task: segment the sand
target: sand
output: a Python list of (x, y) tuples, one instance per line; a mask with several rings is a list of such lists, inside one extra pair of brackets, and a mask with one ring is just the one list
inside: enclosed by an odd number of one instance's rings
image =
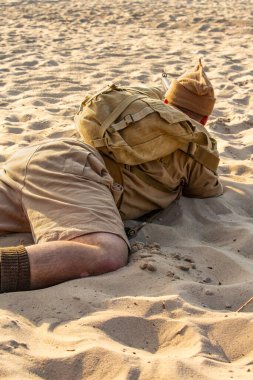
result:
[[(238, 312), (238, 308), (253, 296), (253, 175), (252, 155), (253, 151), (253, 94), (252, 87), (253, 69), (252, 36), (253, 14), (251, 1), (156, 0), (72, 1), (63, 0), (21, 1), (1, 0), (0, 5), (1, 48), (0, 52), (1, 120), (0, 163), (18, 148), (45, 137), (76, 136), (73, 119), (84, 96), (112, 82), (130, 85), (142, 83), (161, 86), (161, 72), (166, 71), (173, 78), (190, 69), (198, 57), (202, 57), (209, 76), (216, 90), (217, 102), (207, 128), (218, 141), (221, 158), (219, 172), (226, 191), (222, 197), (203, 200), (182, 198), (163, 213), (157, 221), (144, 227), (133, 243), (133, 252), (128, 266), (110, 274), (67, 282), (47, 289), (0, 295), (0, 379), (90, 379), (144, 380), (151, 379), (201, 379), (210, 380), (225, 379), (248, 380), (253, 378), (253, 301)], [(14, 234), (0, 237), (0, 246), (33, 242), (29, 234)]]

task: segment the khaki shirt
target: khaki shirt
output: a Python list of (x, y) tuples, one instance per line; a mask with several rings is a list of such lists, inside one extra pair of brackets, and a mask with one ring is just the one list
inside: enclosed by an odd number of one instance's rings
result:
[(183, 196), (202, 198), (217, 196), (222, 195), (223, 189), (217, 175), (197, 162), (184, 152), (178, 150), (164, 158), (137, 166), (149, 176), (166, 187), (168, 190), (160, 190), (149, 185), (131, 171), (131, 167), (125, 166), (123, 169), (123, 177), (124, 189), (121, 202), (119, 209), (122, 219), (134, 219), (154, 210), (159, 209), (163, 209), (167, 207), (182, 194)]

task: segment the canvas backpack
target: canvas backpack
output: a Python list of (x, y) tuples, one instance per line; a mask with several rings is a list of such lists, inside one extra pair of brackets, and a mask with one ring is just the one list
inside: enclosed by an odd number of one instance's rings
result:
[(124, 87), (112, 84), (92, 96), (86, 96), (75, 118), (75, 124), (84, 142), (91, 145), (100, 151), (110, 172), (114, 172), (115, 176), (119, 178), (116, 172), (121, 165), (130, 165), (136, 167), (140, 164), (166, 157), (178, 149), (183, 151), (212, 171), (216, 172), (219, 160), (216, 142), (204, 127), (174, 107), (164, 103), (162, 91), (154, 87)]

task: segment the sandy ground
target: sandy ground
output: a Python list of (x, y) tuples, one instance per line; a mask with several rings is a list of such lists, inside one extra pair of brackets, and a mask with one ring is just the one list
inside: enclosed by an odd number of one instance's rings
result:
[[(201, 55), (216, 91), (217, 103), (207, 128), (217, 139), (221, 155), (220, 174), (226, 191), (222, 197), (204, 200), (182, 198), (161, 216), (160, 220), (145, 227), (136, 240), (129, 265), (114, 273), (92, 278), (72, 281), (42, 290), (0, 295), (0, 379), (109, 379), (142, 379), (210, 380), (225, 379), (248, 380), (253, 378), (253, 301), (237, 313), (238, 308), (253, 295), (253, 168), (252, 164), (253, 142), (253, 94), (252, 89), (253, 67), (252, 38), (253, 12), (252, 1), (142, 0), (87, 1), (77, 0), (12, 1), (2, 0), (0, 4), (0, 84), (1, 88), (0, 107), (1, 136), (0, 157), (1, 163), (19, 147), (45, 137), (75, 136), (73, 118), (84, 95), (91, 93), (111, 82), (133, 85), (141, 83), (161, 85), (161, 74), (164, 70), (174, 77), (181, 75)], [(32, 236), (14, 234), (0, 238), (0, 245), (5, 246), (22, 242), (31, 244)]]

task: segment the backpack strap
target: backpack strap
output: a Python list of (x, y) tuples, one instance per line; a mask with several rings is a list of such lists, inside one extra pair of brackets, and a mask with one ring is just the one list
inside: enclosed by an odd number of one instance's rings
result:
[(108, 171), (113, 179), (115, 183), (121, 184), (123, 187), (123, 178), (121, 168), (121, 164), (118, 163), (107, 155), (103, 154), (105, 153), (100, 152), (101, 155), (105, 163), (105, 165)]
[[(136, 94), (126, 97), (123, 101), (122, 100), (109, 116), (105, 119), (100, 128), (100, 135), (103, 137), (106, 131), (114, 122), (129, 105), (135, 101), (140, 99), (147, 98), (147, 96), (139, 94)], [(106, 145), (105, 139), (103, 138), (99, 139), (93, 140), (93, 143), (96, 148), (98, 148)]]
[(218, 167), (219, 161), (219, 157), (209, 151), (200, 145), (199, 145), (195, 143), (190, 143), (183, 146), (185, 147), (180, 147), (180, 150), (184, 151), (185, 153), (189, 155), (196, 161), (203, 165), (210, 170), (214, 172), (216, 172)]
[[(116, 162), (110, 157), (102, 153), (101, 154), (103, 159), (105, 163), (106, 168), (113, 179), (115, 185), (116, 184), (120, 184), (123, 188), (123, 180), (122, 169), (122, 165)], [(122, 200), (123, 195), (123, 191), (119, 196), (115, 196), (115, 192), (113, 195), (115, 202), (117, 207), (120, 208)]]
[(120, 122), (112, 124), (110, 128), (110, 130), (114, 131), (118, 131), (123, 129), (133, 122), (136, 122), (141, 120), (150, 114), (155, 112), (154, 109), (148, 106), (134, 114), (129, 114), (124, 117)]

